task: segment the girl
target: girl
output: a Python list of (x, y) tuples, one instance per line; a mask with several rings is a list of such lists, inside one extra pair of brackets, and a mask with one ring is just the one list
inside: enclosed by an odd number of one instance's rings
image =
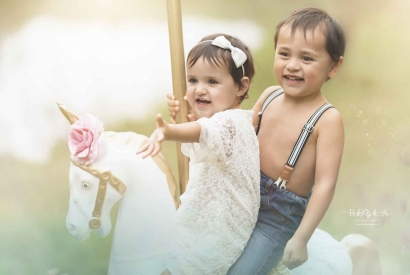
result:
[(157, 118), (157, 128), (138, 153), (143, 153), (142, 157), (153, 156), (160, 152), (162, 140), (182, 141), (182, 152), (190, 158), (190, 174), (186, 192), (180, 197), (181, 205), (177, 212), (176, 225), (176, 235), (173, 258), (167, 263), (167, 270), (163, 274), (225, 274), (241, 254), (254, 228), (257, 219), (260, 200), (259, 189), (259, 152), (257, 139), (252, 124), (252, 111), (240, 110), (240, 104), (247, 94), (254, 71), (252, 57), (247, 47), (239, 40), (228, 35), (216, 34), (205, 37), (189, 52), (187, 60), (187, 98), (190, 105), (199, 117), (198, 121), (179, 124), (167, 124), (159, 114)]

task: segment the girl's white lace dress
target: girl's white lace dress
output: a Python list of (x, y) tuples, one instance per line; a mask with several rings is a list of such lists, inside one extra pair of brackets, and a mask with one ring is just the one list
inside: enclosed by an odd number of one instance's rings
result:
[(260, 181), (259, 147), (256, 135), (252, 125), (252, 111), (237, 109), (217, 113), (210, 118), (202, 118), (197, 121), (201, 124), (201, 131), (199, 143), (182, 144), (182, 152), (190, 158), (189, 171), (190, 178), (185, 193), (180, 197), (181, 205), (177, 212), (174, 251), (174, 256), (167, 264), (168, 270), (174, 275), (226, 274), (228, 270), (240, 256), (249, 239), (257, 220), (260, 201), (259, 185)]

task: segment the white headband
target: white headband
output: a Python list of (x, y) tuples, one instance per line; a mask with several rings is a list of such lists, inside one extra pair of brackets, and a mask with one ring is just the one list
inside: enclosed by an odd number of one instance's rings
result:
[(246, 62), (247, 58), (246, 54), (240, 49), (236, 47), (232, 46), (232, 44), (223, 36), (218, 36), (213, 40), (209, 40), (201, 41), (199, 44), (206, 42), (212, 42), (211, 44), (215, 46), (217, 46), (224, 49), (227, 49), (231, 51), (231, 55), (234, 61), (237, 68), (242, 67), (243, 75), (245, 77), (245, 73), (243, 65)]

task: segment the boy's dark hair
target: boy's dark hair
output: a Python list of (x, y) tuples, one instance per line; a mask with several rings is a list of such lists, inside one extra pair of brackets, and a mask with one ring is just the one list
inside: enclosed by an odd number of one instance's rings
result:
[[(211, 42), (200, 43), (193, 47), (189, 53), (187, 59), (187, 64), (190, 68), (196, 63), (198, 59), (202, 57), (210, 64), (217, 66), (226, 66), (228, 69), (235, 83), (241, 87), (243, 86), (241, 80), (245, 75), (247, 78), (248, 76), (250, 83), (255, 73), (252, 55), (251, 55), (250, 51), (247, 46), (238, 39), (226, 34), (218, 33), (210, 35), (203, 37), (200, 42), (208, 40), (213, 40), (219, 36), (223, 36), (235, 47), (239, 48), (246, 54), (247, 58), (246, 62), (243, 65), (245, 74), (244, 75), (241, 67), (237, 68), (233, 59), (232, 58), (230, 50), (223, 49), (217, 46), (211, 45)], [(248, 98), (248, 92), (247, 90), (240, 99), (239, 104), (244, 100), (242, 99)]]
[(299, 29), (302, 30), (306, 38), (307, 31), (314, 31), (319, 26), (320, 26), (325, 38), (325, 44), (327, 52), (334, 61), (338, 61), (340, 57), (344, 55), (345, 45), (345, 36), (342, 28), (339, 22), (324, 11), (316, 8), (305, 8), (293, 12), (292, 14), (283, 20), (277, 25), (274, 40), (276, 49), (279, 33), (283, 25), (291, 24), (291, 34), (294, 35), (295, 31)]

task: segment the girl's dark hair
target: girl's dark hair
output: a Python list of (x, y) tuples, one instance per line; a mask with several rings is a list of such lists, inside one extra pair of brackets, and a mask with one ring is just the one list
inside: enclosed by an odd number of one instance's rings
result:
[[(203, 37), (200, 42), (207, 41), (207, 42), (200, 43), (193, 47), (189, 53), (187, 59), (187, 64), (190, 68), (196, 63), (199, 58), (203, 58), (210, 64), (217, 66), (226, 66), (228, 69), (235, 83), (241, 87), (243, 86), (241, 80), (244, 76), (248, 77), (250, 83), (255, 73), (254, 66), (252, 56), (247, 46), (238, 39), (226, 34), (218, 33)], [(242, 67), (237, 68), (233, 59), (232, 58), (230, 50), (223, 49), (217, 46), (211, 45), (211, 41), (220, 36), (224, 36), (233, 46), (243, 50), (247, 57), (247, 61), (243, 64), (245, 75), (243, 74)], [(248, 92), (247, 90), (240, 99), (240, 103), (246, 98), (248, 98)], [(209, 42), (206, 40), (210, 40)]]
[(299, 29), (303, 31), (305, 38), (307, 31), (314, 31), (319, 26), (324, 33), (326, 50), (333, 61), (338, 61), (344, 54), (346, 42), (343, 30), (339, 22), (324, 11), (316, 8), (305, 8), (296, 11), (282, 21), (277, 25), (274, 40), (276, 49), (276, 47), (280, 30), (285, 25), (291, 24), (291, 34), (294, 35), (295, 31)]

